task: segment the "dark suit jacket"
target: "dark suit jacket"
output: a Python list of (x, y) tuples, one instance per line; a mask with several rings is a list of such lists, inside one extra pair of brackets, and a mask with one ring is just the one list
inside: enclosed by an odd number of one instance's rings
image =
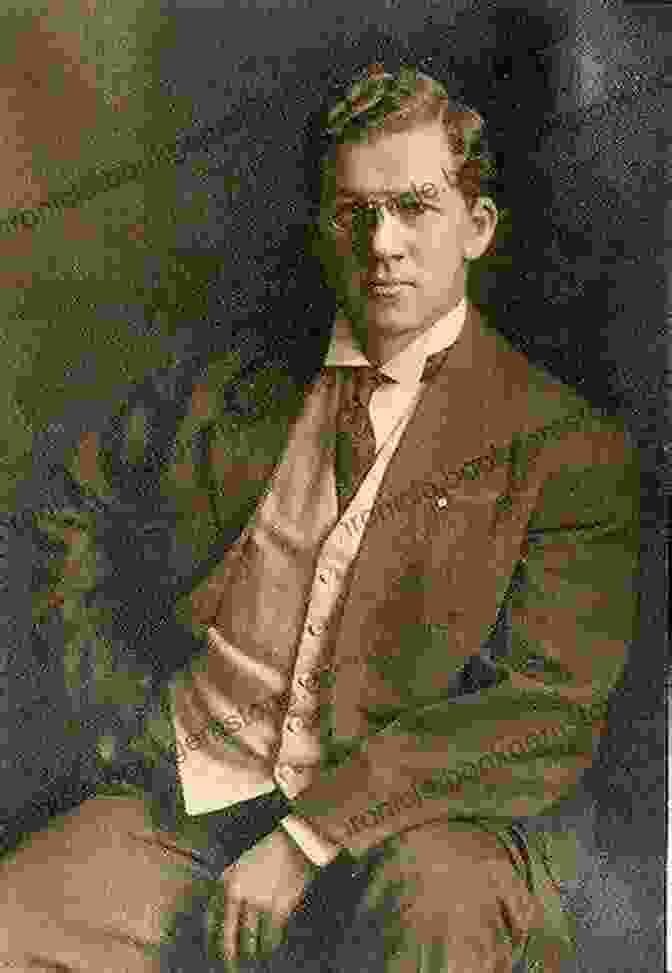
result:
[[(605, 698), (620, 676), (636, 621), (635, 583), (639, 478), (637, 453), (621, 423), (594, 410), (578, 394), (518, 353), (469, 306), (465, 327), (439, 374), (425, 391), (386, 472), (357, 556), (333, 663), (333, 704), (321, 716), (326, 769), (294, 802), (295, 810), (357, 856), (390, 835), (442, 816), (501, 821), (547, 812), (572, 792), (605, 725)], [(55, 471), (52, 500), (43, 510), (26, 512), (19, 524), (50, 541), (50, 566), (37, 576), (34, 597), (36, 626), (64, 619), (64, 645), (72, 692), (123, 707), (139, 703), (154, 673), (179, 666), (205, 647), (204, 630), (216, 611), (216, 585), (210, 585), (223, 551), (236, 540), (263, 495), (305, 396), (306, 387), (277, 362), (254, 362), (248, 368), (233, 351), (212, 359), (200, 372), (192, 366), (145, 381), (103, 431), (84, 436), (65, 471)], [(149, 735), (169, 746), (172, 738), (166, 706), (145, 720), (132, 745), (141, 750)]]

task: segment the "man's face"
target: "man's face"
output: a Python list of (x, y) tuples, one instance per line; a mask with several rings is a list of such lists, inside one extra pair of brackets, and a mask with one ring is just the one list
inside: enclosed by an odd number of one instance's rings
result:
[[(488, 246), (496, 227), (497, 212), (491, 200), (481, 197), (471, 212), (454, 182), (455, 162), (439, 122), (405, 132), (384, 134), (371, 141), (339, 146), (323, 202), (323, 228), (331, 215), (342, 229), (328, 230), (333, 247), (337, 285), (356, 333), (369, 354), (383, 348), (388, 358), (409, 343), (461, 300), (465, 293), (466, 277), (464, 259), (480, 256)], [(394, 288), (376, 289), (371, 282), (377, 278), (404, 282)], [(378, 203), (391, 199), (391, 206), (365, 210), (364, 203), (372, 198)]]

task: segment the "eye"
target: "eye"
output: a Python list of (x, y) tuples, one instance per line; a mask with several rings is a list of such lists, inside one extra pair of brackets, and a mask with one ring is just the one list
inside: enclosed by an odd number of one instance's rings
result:
[(341, 203), (336, 206), (330, 218), (331, 226), (338, 231), (343, 232), (362, 231), (376, 226), (378, 219), (378, 211), (381, 205), (386, 207), (392, 213), (406, 221), (414, 221), (431, 209), (435, 209), (435, 206), (421, 198), (417, 191), (410, 190), (402, 193), (395, 197), (391, 197), (384, 203), (377, 205), (373, 203)]
[(400, 195), (397, 202), (397, 205), (400, 211), (406, 213), (422, 213), (426, 208), (422, 201), (414, 194), (409, 192)]
[(375, 227), (378, 220), (378, 207), (374, 204), (369, 203), (367, 204), (361, 204), (355, 207), (355, 218), (359, 226), (366, 227)]
[(418, 196), (414, 192), (402, 193), (394, 202), (393, 205), (394, 210), (399, 214), (401, 218), (407, 221), (417, 219), (426, 212), (428, 208)]
[(376, 207), (371, 205), (357, 203), (359, 204), (342, 204), (337, 206), (331, 218), (332, 225), (338, 230), (344, 230), (351, 231), (355, 226), (362, 227), (369, 225), (375, 225), (376, 219)]
[(343, 230), (348, 230), (352, 228), (358, 215), (358, 211), (364, 207), (354, 204), (339, 204), (335, 209), (331, 217), (331, 222), (336, 229)]

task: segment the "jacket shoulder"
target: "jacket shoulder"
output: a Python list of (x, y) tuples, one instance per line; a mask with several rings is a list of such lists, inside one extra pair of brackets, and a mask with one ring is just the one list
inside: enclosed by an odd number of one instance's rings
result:
[(606, 409), (554, 374), (546, 367), (532, 360), (522, 351), (514, 347), (510, 340), (485, 319), (483, 330), (491, 344), (494, 364), (493, 373), (499, 386), (499, 394), (510, 415), (515, 418), (516, 431), (524, 435), (549, 427), (555, 428), (565, 423), (568, 429), (577, 428), (577, 424), (593, 431), (621, 437), (632, 447), (633, 441), (625, 416), (614, 409)]

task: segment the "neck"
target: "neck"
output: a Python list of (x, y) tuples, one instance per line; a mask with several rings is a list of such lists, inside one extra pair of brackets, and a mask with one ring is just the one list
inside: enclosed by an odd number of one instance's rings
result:
[(401, 352), (428, 328), (424, 328), (415, 331), (392, 335), (382, 334), (372, 329), (367, 330), (362, 336), (356, 335), (359, 344), (366, 356), (372, 364), (381, 366)]

